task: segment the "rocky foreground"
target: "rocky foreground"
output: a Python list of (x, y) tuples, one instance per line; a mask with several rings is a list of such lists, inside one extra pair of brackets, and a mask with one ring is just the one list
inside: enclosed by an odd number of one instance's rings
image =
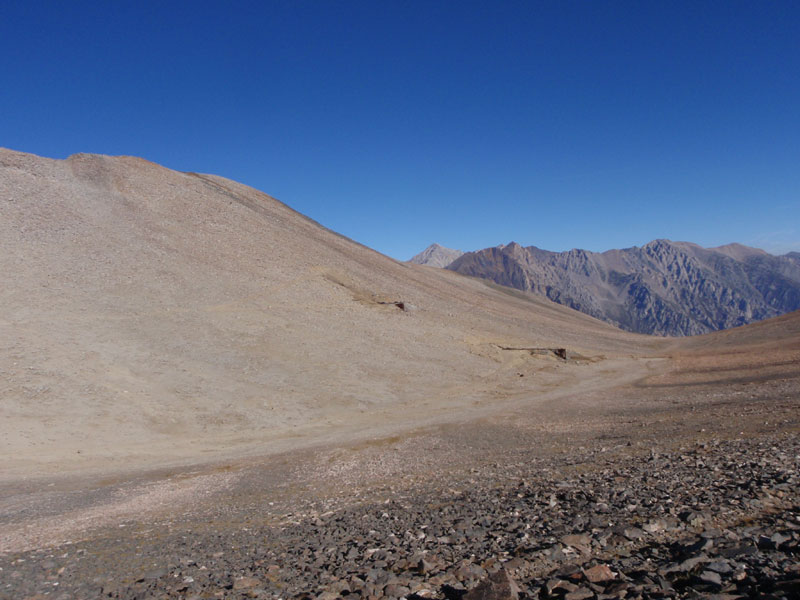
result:
[(7, 598), (322, 598), (445, 598), (449, 600), (488, 598), (563, 598), (567, 600), (632, 598), (800, 598), (800, 437), (794, 432), (774, 437), (696, 443), (663, 453), (620, 446), (510, 464), (494, 463), (457, 479), (445, 474), (409, 486), (386, 499), (347, 504), (326, 511), (323, 505), (283, 515), (281, 523), (229, 522), (194, 523), (128, 533), (108, 532), (87, 542), (0, 557), (0, 596)]

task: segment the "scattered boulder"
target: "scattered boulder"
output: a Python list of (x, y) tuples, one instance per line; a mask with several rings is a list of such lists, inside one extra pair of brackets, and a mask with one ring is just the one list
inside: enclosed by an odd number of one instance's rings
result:
[(584, 571), (584, 574), (587, 580), (592, 583), (601, 583), (613, 580), (616, 578), (616, 574), (605, 564), (599, 564)]
[(502, 568), (482, 581), (465, 595), (463, 600), (517, 600), (520, 592), (520, 588), (504, 568)]

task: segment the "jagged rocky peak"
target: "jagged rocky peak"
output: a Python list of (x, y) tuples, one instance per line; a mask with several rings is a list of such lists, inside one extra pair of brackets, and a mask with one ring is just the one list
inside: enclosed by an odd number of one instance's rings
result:
[(453, 249), (442, 246), (437, 243), (433, 243), (424, 250), (410, 259), (409, 262), (424, 265), (445, 268), (465, 253), (461, 250)]
[(532, 246), (525, 248), (515, 242), (466, 254), (447, 268), (470, 276), (486, 278), (500, 284), (543, 295), (554, 301), (634, 332), (663, 335), (694, 335), (745, 324), (800, 309), (800, 254), (777, 256), (736, 243), (708, 249), (693, 243), (656, 239), (643, 246), (597, 253), (576, 249), (559, 253), (540, 250)]
[(672, 240), (664, 239), (656, 239), (642, 246), (643, 251), (652, 256), (663, 256), (667, 254), (675, 254), (687, 249), (688, 248), (697, 247), (695, 245), (687, 242), (673, 242)]
[(496, 254), (507, 255), (513, 257), (522, 257), (529, 249), (524, 247), (515, 241), (512, 241), (507, 244), (501, 244), (490, 249)]

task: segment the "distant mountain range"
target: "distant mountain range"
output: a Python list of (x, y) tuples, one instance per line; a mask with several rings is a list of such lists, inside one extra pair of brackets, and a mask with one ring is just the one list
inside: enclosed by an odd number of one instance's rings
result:
[(516, 243), (465, 253), (448, 249), (435, 244), (411, 260), (417, 263), (443, 267), (465, 275), (487, 279), (499, 284), (538, 294), (629, 331), (649, 334), (679, 336), (700, 334), (741, 325), (800, 309), (800, 252), (791, 252), (782, 256), (774, 256), (762, 250), (736, 244), (707, 249), (692, 243), (655, 240), (643, 246), (597, 253), (581, 250), (550, 252), (533, 246), (523, 247)]

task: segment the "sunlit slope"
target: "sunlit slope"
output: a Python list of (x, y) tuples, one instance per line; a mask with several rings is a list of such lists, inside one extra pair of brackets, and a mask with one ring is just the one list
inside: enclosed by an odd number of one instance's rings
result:
[(800, 379), (800, 310), (789, 314), (744, 326), (700, 336), (673, 340), (666, 354), (672, 357), (672, 372), (660, 378), (651, 379), (651, 383), (667, 382), (669, 386), (717, 386), (716, 397), (729, 398), (733, 395), (750, 393), (758, 386), (762, 392), (770, 386), (776, 399), (795, 394), (793, 385)]
[(326, 229), (261, 192), (216, 176), (178, 173), (138, 158), (77, 155), (61, 161), (0, 149), (0, 349), (0, 453), (16, 461), (84, 460), (88, 457), (179, 456), (243, 444), (257, 444), (364, 422), (364, 426), (537, 391), (537, 379), (520, 373), (574, 368), (547, 356), (520, 356), (502, 348), (565, 347), (586, 356), (628, 356), (654, 348), (661, 342), (625, 333), (548, 301), (496, 289), (457, 274), (399, 263)]
[(757, 347), (788, 350), (800, 350), (800, 310), (785, 315), (747, 325), (692, 338), (688, 338), (679, 345), (681, 348), (699, 350), (718, 350), (729, 349), (737, 351), (748, 351)]

